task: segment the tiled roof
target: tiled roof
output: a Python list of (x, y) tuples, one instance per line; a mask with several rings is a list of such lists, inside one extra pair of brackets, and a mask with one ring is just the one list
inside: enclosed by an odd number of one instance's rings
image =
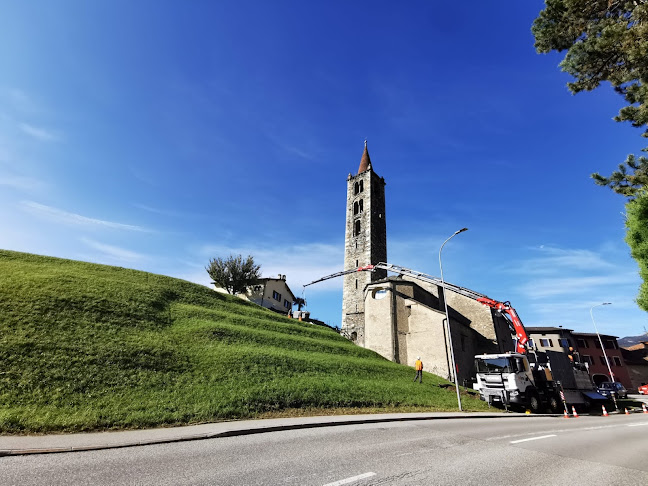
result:
[(358, 171), (358, 175), (359, 174), (371, 168), (371, 163), (367, 147), (367, 142), (365, 139), (365, 145), (363, 154), (360, 163)]

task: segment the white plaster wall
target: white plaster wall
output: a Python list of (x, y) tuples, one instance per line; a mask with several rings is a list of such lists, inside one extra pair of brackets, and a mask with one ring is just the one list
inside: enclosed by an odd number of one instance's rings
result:
[(445, 317), (444, 313), (416, 303), (412, 303), (409, 324), (410, 331), (407, 336), (408, 356), (407, 365), (412, 366), (419, 355), (423, 362), (425, 371), (447, 378), (449, 370), (448, 368), (443, 321)]
[(380, 286), (372, 287), (365, 298), (365, 347), (378, 353), (389, 360), (394, 360), (394, 327), (395, 323), (392, 322), (392, 290), (390, 285), (386, 285), (381, 287), (387, 290), (386, 295), (381, 299), (374, 299), (374, 291)]

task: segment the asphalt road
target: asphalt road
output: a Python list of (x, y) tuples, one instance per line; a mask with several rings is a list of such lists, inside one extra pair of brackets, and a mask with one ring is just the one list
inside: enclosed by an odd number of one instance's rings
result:
[(254, 435), (98, 451), (0, 458), (0, 485), (137, 484), (173, 485), (182, 484), (236, 485), (420, 485), (491, 485), (526, 483), (548, 485), (648, 485), (648, 413), (605, 417), (558, 418), (552, 417), (533, 417), (517, 419), (460, 419), (343, 426), (266, 433)]

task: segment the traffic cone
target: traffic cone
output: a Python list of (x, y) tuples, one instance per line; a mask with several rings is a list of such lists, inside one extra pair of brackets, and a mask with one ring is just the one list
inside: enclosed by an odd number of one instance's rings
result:
[(565, 409), (564, 412), (564, 418), (570, 418), (569, 414), (568, 413), (567, 409)]
[(574, 406), (572, 406), (572, 411), (574, 419), (575, 418), (579, 418), (579, 416), (576, 411)]
[(625, 414), (628, 415), (630, 414), (627, 408), (625, 408)]
[(648, 414), (648, 409), (646, 407), (645, 403), (642, 403), (642, 407), (643, 411), (644, 414)]
[(602, 405), (602, 413), (604, 417), (608, 417), (609, 415), (604, 405)]

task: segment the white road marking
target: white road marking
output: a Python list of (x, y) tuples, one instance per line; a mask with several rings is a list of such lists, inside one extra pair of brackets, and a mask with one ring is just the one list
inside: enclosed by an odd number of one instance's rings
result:
[(644, 423), (630, 424), (627, 424), (627, 426), (643, 426), (648, 425), (648, 422)]
[(376, 475), (377, 474), (373, 472), (369, 472), (360, 475), (344, 479), (324, 485), (325, 486), (339, 486), (347, 484), (363, 479), (371, 477)]
[(512, 444), (523, 442), (536, 440), (548, 438), (552, 437), (556, 437), (555, 433), (554, 434), (548, 435), (535, 437), (524, 439), (513, 441), (509, 442)]
[[(557, 432), (572, 432), (582, 430), (594, 430), (608, 428), (614, 428), (619, 426), (617, 423), (612, 425), (595, 426), (585, 427), (564, 428), (558, 429), (553, 429), (541, 431), (537, 431), (537, 433), (541, 433), (546, 432), (546, 433)], [(490, 437), (483, 440), (489, 441), (500, 440), (515, 437), (519, 437), (523, 436), (528, 435), (528, 431), (524, 433)]]

